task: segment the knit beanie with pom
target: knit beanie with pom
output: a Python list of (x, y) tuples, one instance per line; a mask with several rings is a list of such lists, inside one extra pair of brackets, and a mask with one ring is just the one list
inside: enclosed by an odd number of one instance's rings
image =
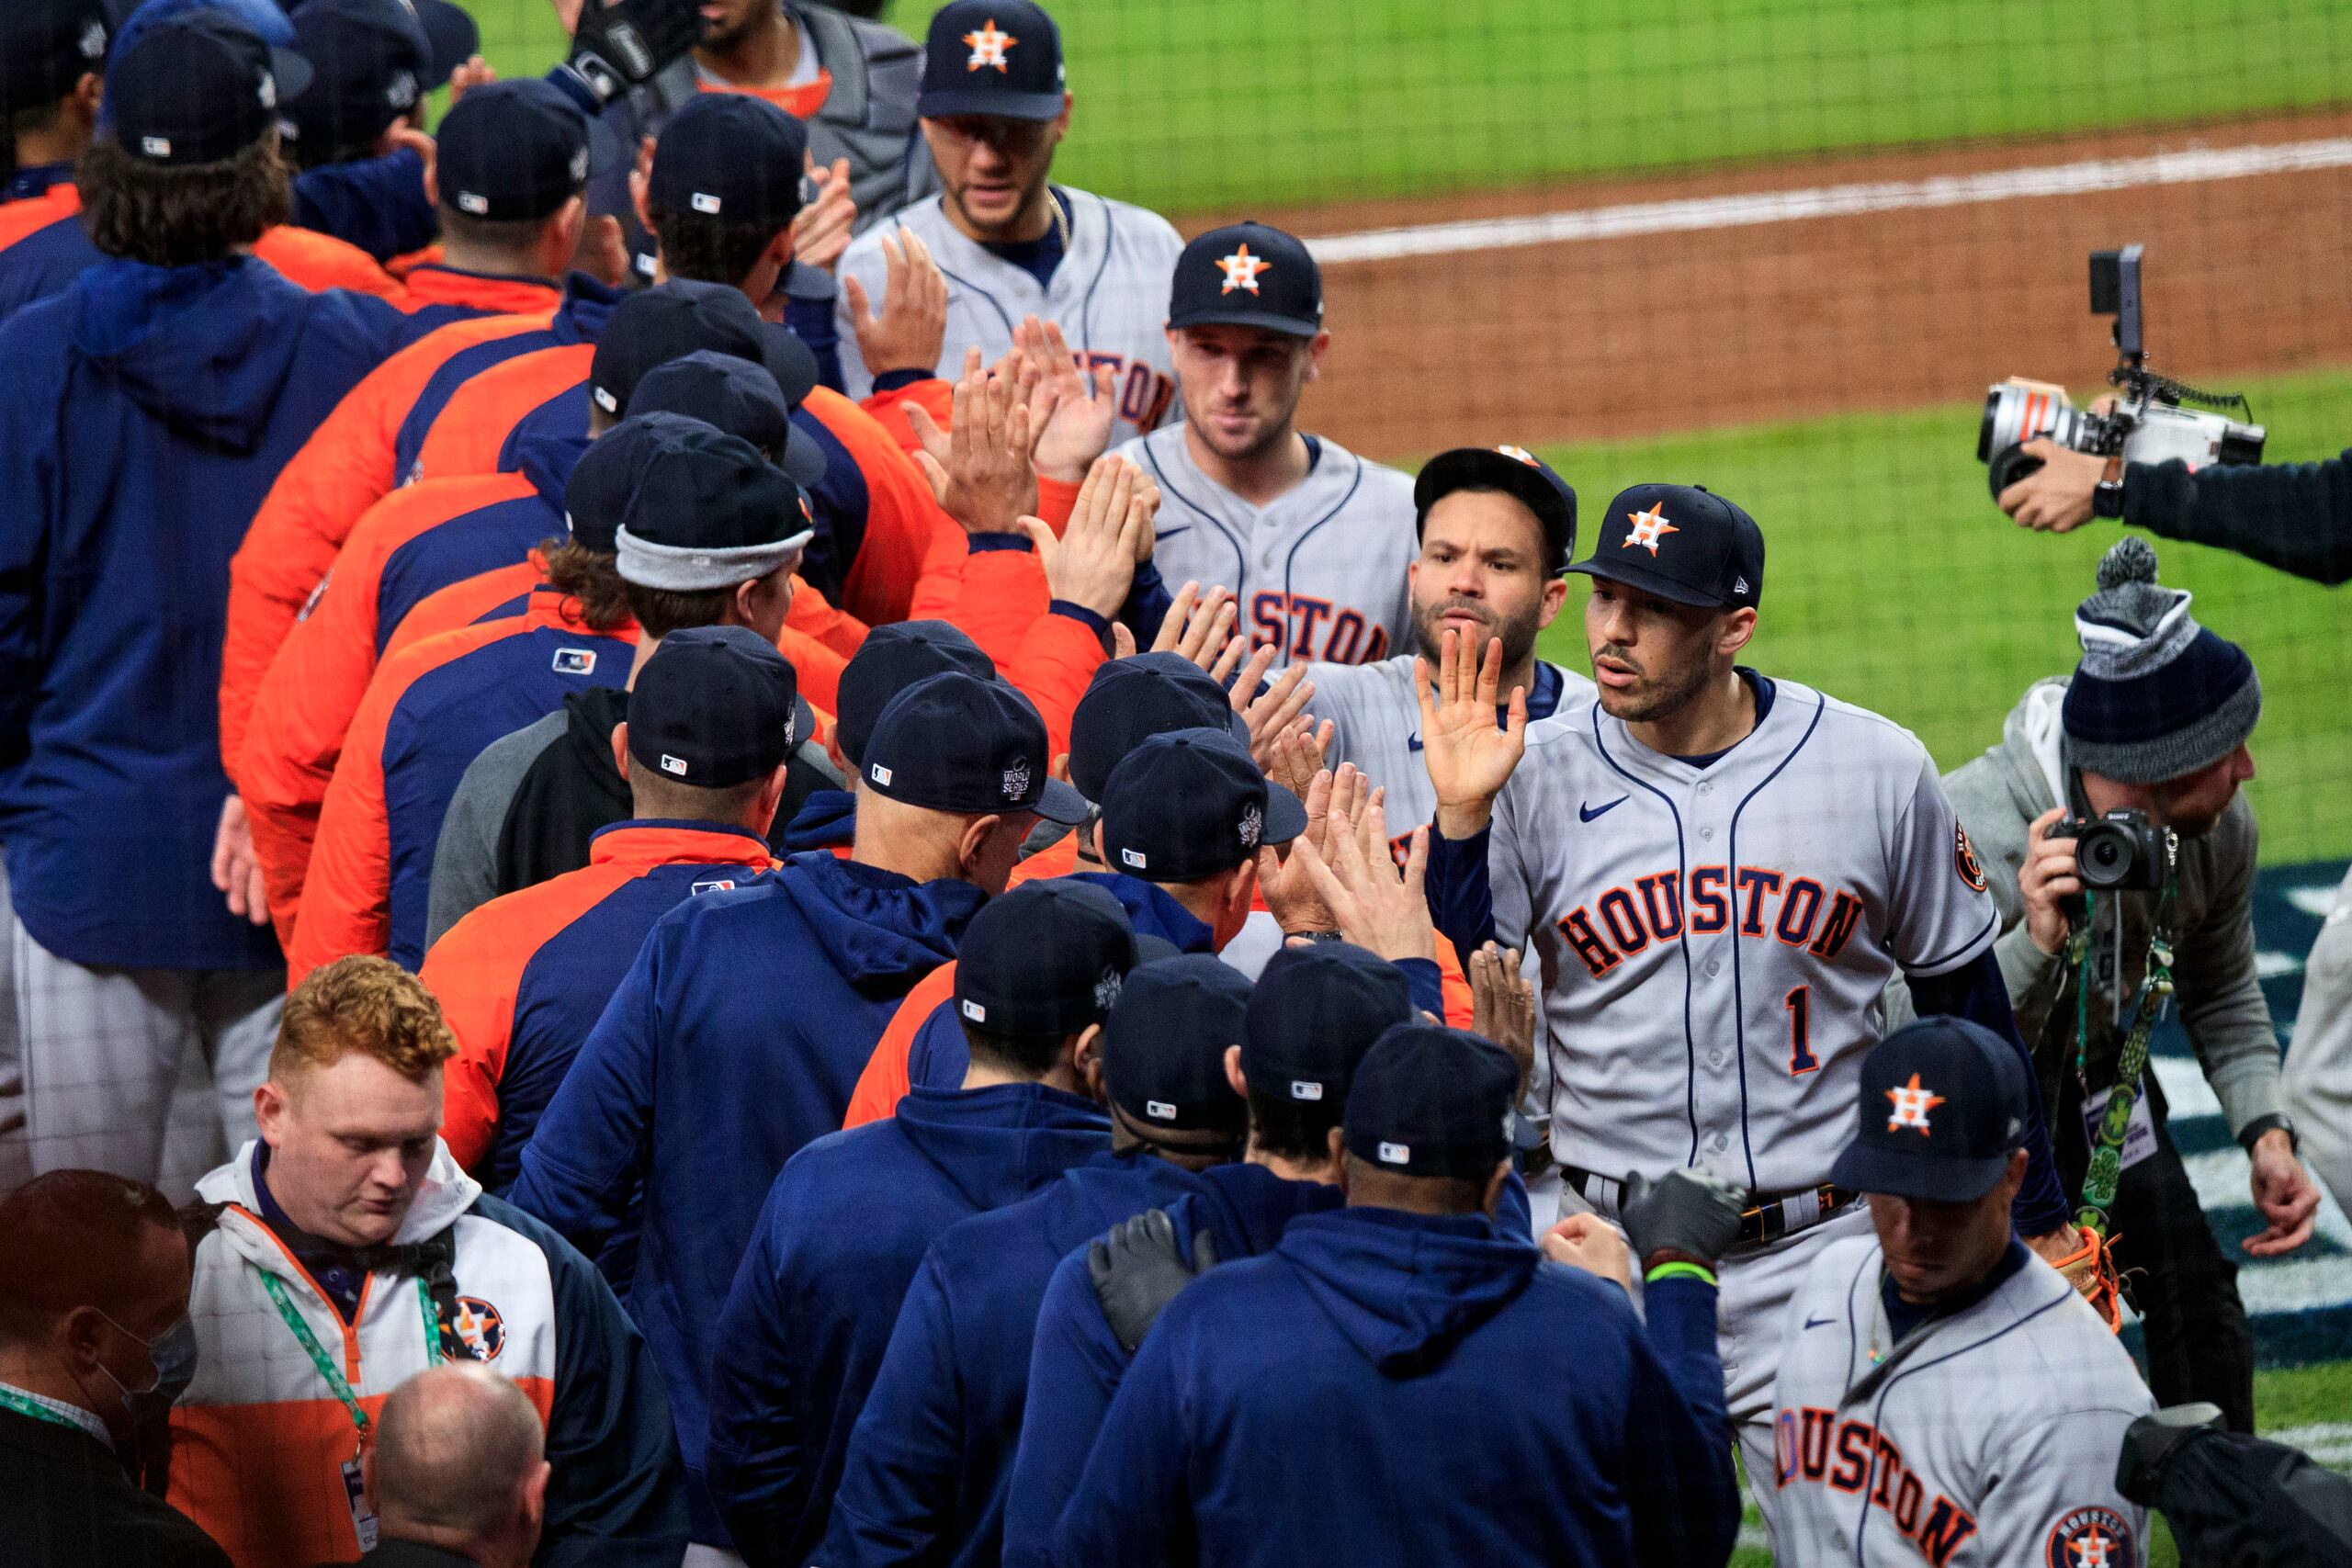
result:
[(2083, 655), (2063, 701), (2065, 758), (2073, 766), (2125, 784), (2155, 784), (2183, 777), (2228, 755), (2249, 737), (2260, 715), (2261, 691), (2254, 666), (2243, 649), (2199, 625), (2189, 615), (2190, 593), (2158, 585), (2156, 554), (2143, 538), (2130, 536), (2107, 551), (2098, 570), (2098, 591), (2079, 605), (2075, 621)]

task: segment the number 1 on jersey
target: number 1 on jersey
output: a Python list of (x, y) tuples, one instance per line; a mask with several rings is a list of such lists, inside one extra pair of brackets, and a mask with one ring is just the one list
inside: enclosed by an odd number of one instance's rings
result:
[(1791, 1038), (1790, 1071), (1792, 1076), (1800, 1076), (1816, 1069), (1819, 1064), (1809, 1046), (1809, 986), (1799, 985), (1785, 995), (1784, 1005), (1790, 1016)]

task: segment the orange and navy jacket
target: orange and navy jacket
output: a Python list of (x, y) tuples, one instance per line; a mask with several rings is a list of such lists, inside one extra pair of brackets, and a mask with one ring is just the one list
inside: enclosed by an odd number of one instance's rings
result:
[[(438, 1359), (414, 1263), (388, 1263), (367, 1277), (349, 1318), (266, 1220), (254, 1143), (199, 1181), (197, 1194), (218, 1216), (195, 1249), (189, 1314), (199, 1348), (196, 1379), (171, 1412), (173, 1440), (169, 1501), (204, 1529), (239, 1568), (301, 1568), (359, 1555), (341, 1470), (356, 1449), (355, 1424), (281, 1318), (262, 1280), (270, 1275), (373, 1421), (390, 1390)], [(456, 1291), (452, 1327), (471, 1355), (525, 1392), (544, 1422), (550, 1475), (539, 1563), (675, 1564), (688, 1532), (684, 1472), (661, 1377), (643, 1339), (593, 1266), (546, 1225), (483, 1192), (439, 1145), (393, 1244), (398, 1247), (447, 1238)]]
[(454, 925), (430, 951), (420, 974), (458, 1040), (458, 1054), (444, 1065), (444, 1139), (457, 1159), (493, 1191), (503, 1192), (520, 1174), (521, 1149), (656, 920), (690, 897), (734, 888), (776, 865), (763, 840), (749, 831), (704, 822), (633, 819), (602, 829), (592, 840), (589, 865), (485, 903)]
[(544, 345), (553, 333), (594, 333), (619, 296), (582, 275), (572, 275), (558, 306), (528, 313), (484, 316), (439, 327), (385, 361), (339, 402), (277, 479), (257, 512), (232, 565), (220, 696), (222, 761), (234, 781), (254, 695), (280, 643), (332, 565), (350, 530), (368, 508), (405, 480), (402, 439), (405, 423), (422, 400), (443, 407), (453, 386), (503, 359)]
[(563, 532), (562, 482), (578, 453), (532, 451), (523, 472), (419, 483), (392, 492), (372, 507), (356, 526), (310, 609), (281, 645), (255, 696), (237, 774), (282, 942), (290, 940), (319, 811), (349, 727), (394, 628), (430, 592), (494, 565), (525, 559), (535, 545)]
[(627, 683), (638, 633), (633, 622), (607, 633), (592, 632), (579, 617), (579, 603), (551, 590), (538, 590), (524, 615), (471, 626), (426, 640), (379, 668), (357, 711), (325, 796), (288, 955), (289, 988), (314, 968), (347, 953), (386, 953), (413, 972), (423, 961), (431, 863), (447, 806), (468, 765), (491, 743), (559, 709), (569, 693)]

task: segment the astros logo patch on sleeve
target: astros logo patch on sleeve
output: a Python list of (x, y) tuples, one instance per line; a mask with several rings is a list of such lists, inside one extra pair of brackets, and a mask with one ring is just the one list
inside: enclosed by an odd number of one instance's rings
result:
[(1987, 890), (1987, 881), (1981, 863), (1964, 829), (1956, 825), (1956, 867), (1962, 881), (1973, 889), (1981, 892)]
[(962, 40), (972, 50), (967, 61), (967, 71), (976, 72), (980, 69), (991, 67), (1002, 73), (1008, 71), (1007, 51), (1018, 42), (1017, 39), (1000, 30), (991, 17), (982, 28), (962, 36)]
[(2087, 1506), (2072, 1510), (2059, 1519), (2047, 1540), (2046, 1557), (2047, 1568), (2129, 1568), (2137, 1562), (2130, 1525), (2117, 1511), (2101, 1506)]

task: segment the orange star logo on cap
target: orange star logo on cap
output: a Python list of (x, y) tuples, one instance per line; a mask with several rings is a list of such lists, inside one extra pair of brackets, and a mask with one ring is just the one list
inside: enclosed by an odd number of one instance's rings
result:
[(1018, 42), (1017, 39), (1000, 30), (991, 17), (982, 28), (962, 36), (962, 40), (972, 50), (967, 61), (967, 71), (974, 72), (990, 66), (1001, 73), (1008, 70), (1006, 52)]
[(1645, 547), (1655, 558), (1663, 536), (1680, 530), (1663, 517), (1658, 504), (1654, 503), (1646, 512), (1629, 513), (1630, 530), (1621, 547)]
[(1260, 274), (1271, 268), (1271, 263), (1250, 253), (1246, 243), (1241, 243), (1232, 254), (1218, 258), (1216, 264), (1225, 274), (1221, 293), (1229, 293), (1238, 288), (1256, 294), (1260, 292), (1257, 280)]
[(1538, 460), (1523, 447), (1515, 445), (1502, 444), (1493, 449), (1498, 453), (1530, 467), (1539, 467)]
[(1946, 1102), (1946, 1099), (1921, 1086), (1919, 1075), (1914, 1071), (1907, 1085), (1891, 1089), (1884, 1092), (1894, 1107), (1889, 1118), (1887, 1131), (1892, 1132), (1908, 1128), (1919, 1131), (1924, 1137), (1931, 1135), (1928, 1114), (1933, 1108)]

